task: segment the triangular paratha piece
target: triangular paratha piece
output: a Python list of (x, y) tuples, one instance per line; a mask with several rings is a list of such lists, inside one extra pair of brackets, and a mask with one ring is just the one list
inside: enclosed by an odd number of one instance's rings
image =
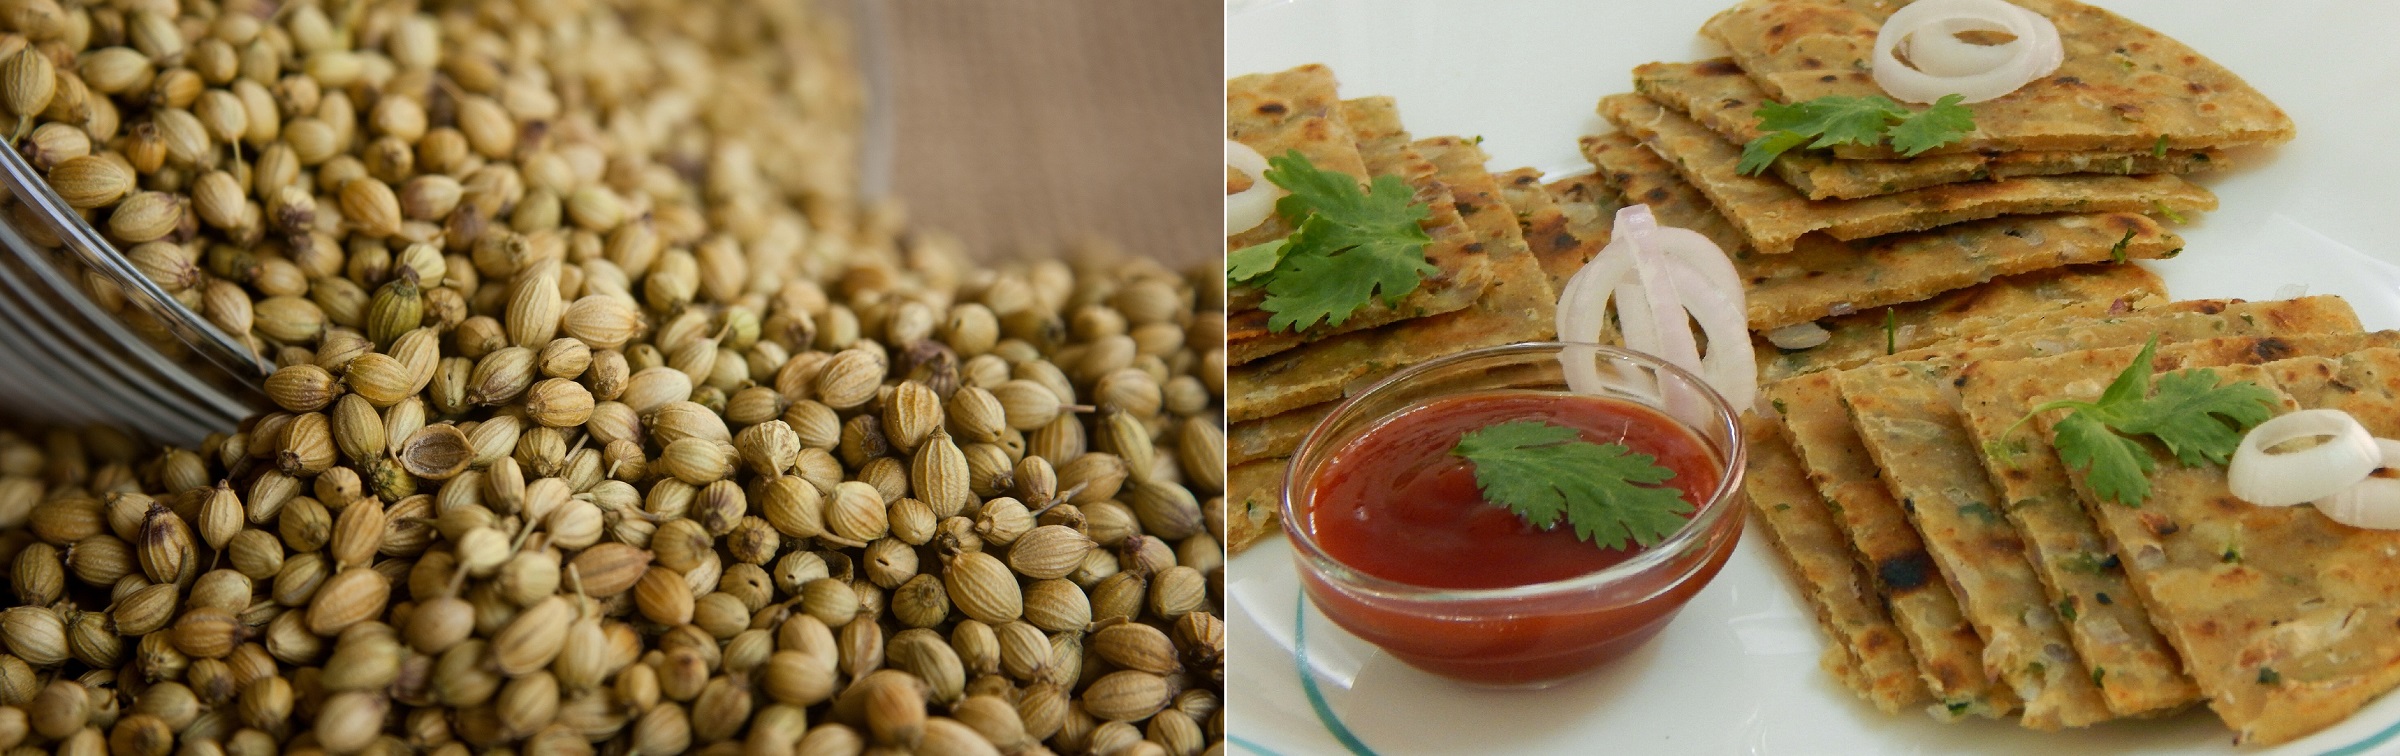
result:
[(1930, 696), (1904, 639), (1860, 564), (1850, 557), (1851, 548), (1826, 501), (1809, 482), (1803, 467), (1774, 422), (1753, 415), (1744, 420), (1749, 441), (1742, 486), (1773, 547), (1794, 577), (1831, 642), (1824, 665), (1857, 694), (1888, 714), (1929, 702)]
[(1325, 321), (1300, 331), (1272, 328), (1272, 315), (1258, 308), (1260, 292), (1247, 286), (1228, 294), (1227, 362), (1238, 365), (1334, 335), (1361, 331), (1408, 319), (1461, 310), (1474, 302), (1493, 278), (1490, 254), (1466, 215), (1473, 209), (1458, 207), (1455, 191), (1438, 177), (1436, 169), (1402, 128), (1394, 105), (1388, 96), (1345, 101), (1338, 108), (1355, 137), (1355, 144), (1370, 174), (1397, 177), (1416, 190), (1415, 201), (1426, 205), (1430, 214), (1423, 223), (1432, 240), (1425, 248), (1426, 261), (1439, 270), (1421, 281), (1417, 289), (1393, 303), (1376, 297), (1338, 325)]
[[(2029, 150), (2189, 150), (2288, 141), (2296, 131), (2289, 116), (2239, 77), (2184, 44), (2116, 14), (2071, 0), (2019, 0), (2017, 4), (2052, 20), (2065, 47), (2064, 62), (2056, 71), (1998, 99), (1966, 106), (1974, 112), (1977, 132), (1964, 142), (1936, 149), (1940, 153)], [(1873, 47), (1881, 22), (1906, 3), (1887, 0), (1747, 0), (1707, 21), (1701, 33), (1725, 46), (1760, 88), (1779, 101), (1790, 102), (1832, 95), (1869, 96), (1885, 94), (1870, 75)], [(1843, 158), (1892, 158), (1887, 148), (1844, 146), (1834, 149)]]
[(2155, 274), (2140, 266), (2103, 264), (2074, 266), (2011, 276), (1919, 301), (1847, 314), (1817, 322), (1831, 333), (1826, 343), (1803, 350), (1783, 350), (1760, 338), (1755, 339), (1762, 382), (1771, 382), (1813, 371), (1850, 368), (1881, 356), (1989, 333), (2001, 333), (2130, 312), (2165, 299), (2166, 290)]
[(1610, 122), (1672, 163), (1742, 234), (1751, 250), (1772, 255), (1790, 252), (1803, 237), (1817, 232), (1844, 240), (1854, 240), (2001, 216), (2061, 212), (2093, 213), (2194, 212), (2216, 208), (2216, 198), (2205, 189), (2172, 175), (2130, 176), (2083, 175), (2034, 177), (1944, 185), (1861, 199), (1811, 201), (1778, 178), (1739, 174), (1740, 148), (1690, 119), (1639, 94), (1622, 94), (1601, 99), (1599, 110)]
[[(2196, 700), (2198, 692), (2143, 618), (2118, 607), (2081, 605), (2072, 592), (2053, 593), (2028, 559), (2030, 541), (2005, 515), (2017, 507), (1985, 474), (1986, 452), (1965, 427), (1956, 388), (1958, 374), (1967, 362), (2139, 344), (2154, 337), (2169, 345), (2222, 336), (2297, 337), (2305, 328), (2349, 325), (2349, 309), (2336, 298), (2322, 297), (2307, 300), (2164, 307), (2133, 317), (2107, 319), (1918, 352), (1836, 374), (1842, 399), (1893, 496), (1909, 503), (1908, 511), (1987, 645), (1986, 658), (2028, 703), (2025, 720), (2030, 727), (2049, 721), (2070, 726), (2176, 708)], [(2124, 595), (2121, 585), (2095, 591)]]
[[(1963, 223), (1932, 230), (1847, 242), (1814, 235), (1800, 239), (1791, 254), (1742, 256), (1734, 246), (1736, 269), (1746, 284), (1749, 327), (1762, 331), (1833, 316), (1841, 312), (1919, 300), (2000, 277), (2074, 264), (2167, 257), (2180, 250), (2183, 241), (2148, 217), (2133, 213), (2014, 216)], [(1620, 133), (1584, 137), (1583, 151), (1629, 201), (1647, 201), (1662, 224), (1694, 229), (1724, 245), (1730, 224), (1667, 161)]]
[[(2059, 151), (1959, 152), (1895, 160), (1838, 159), (1823, 151), (1793, 150), (1778, 157), (1771, 166), (1776, 175), (1810, 200), (1849, 199), (1887, 194), (1957, 182), (2082, 173), (2130, 175), (2161, 173), (2185, 174), (2225, 168), (2225, 156), (2219, 150), (2157, 150), (2148, 148), (2132, 151)], [(1635, 91), (1675, 109), (1734, 144), (1743, 145), (1764, 134), (1757, 128), (1756, 109), (1769, 99), (1731, 59), (1720, 58), (1696, 63), (1649, 63), (1634, 69)]]
[[(2156, 469), (2150, 475), (2151, 494), (2138, 508), (2094, 499), (2081, 470), (2068, 470), (2084, 504), (2112, 545), (2152, 617), (2183, 658), (2216, 712), (2246, 745), (2284, 743), (2336, 723), (2400, 682), (2400, 570), (2389, 569), (2392, 555), (2400, 552), (2400, 531), (2358, 529), (2332, 522), (2311, 506), (2257, 507), (2230, 495), (2221, 465), (2183, 466), (2155, 447)], [(2300, 409), (2337, 409), (2350, 413), (2378, 437), (2400, 436), (2400, 350), (2379, 347), (2328, 358), (2310, 357), (2213, 369), (2219, 384), (2248, 380), (2279, 392), (2282, 412)], [(2051, 373), (2016, 385), (2015, 394), (2030, 407), (2057, 398), (2091, 399), (2131, 358), (2130, 350), (2087, 353), (2065, 363), (2044, 365)], [(2055, 416), (2038, 419), (2039, 439), (2052, 438)], [(2162, 371), (2184, 367), (2162, 358)]]
[(1407, 365), (1473, 348), (1548, 338), (1553, 333), (1556, 297), (1540, 265), (1523, 243), (1512, 209), (1499, 199), (1498, 185), (1482, 166), (1486, 154), (1470, 141), (1453, 137), (1439, 137), (1414, 143), (1441, 170), (1436, 178), (1452, 191), (1466, 226), (1474, 231), (1477, 245), (1491, 256), (1495, 279), (1473, 307), (1372, 330), (1336, 336), (1228, 370), (1226, 397), (1229, 423), (1254, 420), (1341, 398), (1351, 388)]

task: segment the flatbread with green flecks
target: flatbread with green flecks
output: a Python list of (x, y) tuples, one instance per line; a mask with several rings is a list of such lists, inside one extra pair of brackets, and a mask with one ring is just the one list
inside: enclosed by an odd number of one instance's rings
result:
[(1696, 229), (1735, 255), (1735, 268), (1744, 282), (1749, 326), (1760, 331), (1831, 317), (1834, 313), (1920, 300), (2001, 277), (2070, 265), (2171, 256), (2182, 248), (2182, 239), (2141, 214), (2125, 213), (2011, 216), (1951, 225), (1932, 230), (1845, 242), (1818, 235), (1803, 236), (1788, 255), (1743, 254), (1740, 238), (1726, 239), (1731, 226), (1667, 161), (1620, 133), (1584, 137), (1583, 150), (1602, 176), (1631, 201), (1647, 202), (1661, 224)]
[(1493, 282), (1470, 309), (1339, 336), (1228, 369), (1226, 397), (1229, 423), (1255, 420), (1343, 397), (1348, 390), (1407, 365), (1475, 348), (1548, 338), (1553, 333), (1556, 296), (1538, 261), (1525, 246), (1512, 211), (1500, 198), (1497, 184), (1483, 168), (1484, 152), (1468, 140), (1437, 136), (1414, 144), (1440, 170), (1435, 178), (1451, 190), (1466, 226), (1492, 258)]
[(1850, 555), (1850, 545), (1824, 499), (1810, 483), (1795, 454), (1773, 421), (1753, 415), (1745, 419), (1749, 450), (1743, 481), (1744, 490), (1773, 548), (1792, 573), (1830, 642), (1824, 665), (1862, 698), (1886, 713), (1895, 713), (1931, 701), (1913, 656), (1862, 567)]
[[(1958, 152), (1895, 160), (1838, 159), (1823, 151), (1794, 150), (1783, 153), (1770, 165), (1775, 174), (1810, 200), (1853, 199), (1959, 182), (2084, 173), (2130, 175), (2162, 173), (2185, 174), (2225, 168), (2227, 159), (2220, 150), (2159, 150), (2145, 148), (2131, 151), (2054, 151)], [(1634, 69), (1635, 91), (1679, 111), (1732, 143), (1743, 146), (1764, 134), (1758, 127), (1757, 108), (1770, 100), (1731, 59), (1721, 58), (1693, 63), (1649, 63)]]
[[(2256, 507), (2231, 496), (2223, 467), (2212, 464), (2186, 467), (2153, 447), (2157, 467), (2149, 476), (2151, 495), (2137, 508), (2094, 499), (2080, 470), (2067, 475), (2119, 558), (2154, 622), (2181, 655), (2215, 711), (2245, 744), (2273, 746), (2336, 723), (2400, 681), (2400, 571), (2390, 569), (2391, 554), (2400, 553), (2400, 531), (2358, 529), (2334, 523), (2312, 507)], [(2345, 410), (2378, 437), (2400, 436), (2400, 350), (2379, 347), (2332, 357), (2306, 357), (2214, 369), (2220, 384), (2249, 380), (2278, 392), (2281, 412), (2319, 408)], [(2037, 383), (2019, 383), (2013, 393), (2030, 407), (2056, 398), (2091, 398), (2131, 358), (2131, 354), (2093, 352), (2069, 363), (2044, 366), (2054, 371)], [(2037, 418), (2039, 438), (2050, 438), (2058, 412)]]
[(2006, 277), (1916, 302), (1855, 312), (1817, 322), (1831, 333), (1824, 344), (1801, 350), (1782, 350), (1759, 336), (1754, 340), (1763, 383), (1810, 372), (1853, 367), (1879, 356), (1981, 334), (2016, 330), (2133, 311), (2165, 298), (2166, 288), (2153, 273), (2140, 266), (2105, 264), (2073, 266)]
[(2007, 215), (2054, 213), (2137, 213), (2159, 211), (2189, 213), (2216, 208), (2216, 196), (2199, 186), (2172, 175), (2130, 176), (2088, 175), (2026, 177), (2007, 180), (1950, 184), (1860, 199), (1812, 201), (1776, 177), (1741, 175), (1738, 170), (1741, 148), (1684, 116), (1639, 94), (1604, 97), (1599, 108), (1604, 118), (1672, 163), (1738, 229), (1753, 252), (1780, 254), (1792, 251), (1804, 236), (1819, 233), (1843, 240), (1856, 240)]
[(1406, 296), (1391, 304), (1377, 296), (1337, 326), (1325, 321), (1299, 331), (1271, 328), (1273, 315), (1259, 308), (1262, 293), (1248, 287), (1229, 292), (1227, 362), (1239, 365), (1330, 336), (1366, 330), (1394, 322), (1465, 309), (1477, 299), (1493, 278), (1490, 250), (1458, 204), (1458, 191), (1443, 181), (1434, 165), (1422, 152), (1422, 143), (1410, 143), (1389, 97), (1345, 101), (1337, 108), (1353, 133), (1356, 146), (1368, 171), (1375, 176), (1397, 176), (1415, 190), (1415, 201), (1427, 205), (1429, 215), (1422, 223), (1431, 239), (1425, 248), (1426, 261), (1437, 269)]
[[(1936, 153), (2027, 150), (2134, 151), (2155, 149), (2188, 150), (2288, 141), (2296, 132), (2289, 116), (2236, 75), (2182, 43), (2108, 11), (2069, 0), (2018, 0), (2017, 4), (2051, 19), (2064, 45), (2064, 63), (2055, 71), (1999, 98), (1969, 105), (1977, 130), (1964, 142), (1935, 149)], [(1859, 97), (1885, 94), (1870, 74), (1873, 45), (1882, 22), (1905, 3), (1886, 0), (1747, 0), (1707, 21), (1700, 33), (1724, 46), (1761, 89), (1779, 101), (1792, 102), (1832, 95)], [(1886, 147), (1845, 146), (1833, 149), (1842, 158), (1894, 158)]]
[(1900, 505), (1880, 483), (1879, 474), (1838, 401), (1832, 373), (1814, 373), (1765, 387), (1763, 392), (1809, 479), (1828, 504), (1860, 567), (1869, 575), (1876, 595), (1886, 606), (1918, 664), (1919, 675), (1946, 714), (2000, 717), (2016, 711), (2021, 703), (2009, 686), (1987, 676), (1983, 660), (1984, 646)]

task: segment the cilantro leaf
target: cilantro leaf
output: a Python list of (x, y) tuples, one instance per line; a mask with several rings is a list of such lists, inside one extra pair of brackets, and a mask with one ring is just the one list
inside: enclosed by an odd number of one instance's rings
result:
[(1260, 307), (1271, 313), (1269, 331), (1306, 329), (1321, 320), (1337, 327), (1379, 294), (1386, 305), (1395, 304), (1415, 287), (1423, 276), (1440, 270), (1424, 261), (1421, 254), (1412, 259), (1387, 248), (1357, 247), (1335, 256), (1309, 247), (1288, 255), (1266, 287), (1268, 295)]
[(1253, 281), (1264, 277), (1267, 295), (1260, 307), (1271, 313), (1269, 331), (1305, 329), (1323, 321), (1337, 326), (1378, 296), (1390, 305), (1416, 289), (1423, 277), (1440, 272), (1423, 257), (1431, 238), (1418, 224), (1428, 216), (1427, 207), (1413, 202), (1413, 191), (1395, 176), (1378, 177), (1365, 191), (1348, 174), (1318, 169), (1296, 150), (1271, 159), (1264, 177), (1290, 193), (1277, 202), (1277, 211), (1297, 229), (1276, 247), (1254, 246), (1235, 251), (1228, 259), (1229, 281)]
[(1961, 104), (1961, 95), (1945, 95), (1924, 111), (1913, 111), (1882, 95), (1863, 97), (1827, 96), (1791, 104), (1768, 102), (1757, 108), (1758, 128), (1767, 133), (1747, 143), (1737, 169), (1743, 175), (1757, 175), (1783, 153), (1795, 148), (1822, 149), (1844, 144), (1871, 145), (1886, 143), (1906, 156), (1915, 156), (1933, 148), (1959, 141), (1974, 130), (1972, 112)]
[(1890, 128), (1887, 135), (1891, 146), (1905, 156), (1913, 157), (1932, 149), (1961, 140), (1975, 129), (1972, 112), (1959, 103), (1964, 99), (1961, 95), (1953, 94), (1941, 97), (1927, 109), (1904, 116)]
[(1274, 270), (1283, 258), (1290, 242), (1290, 237), (1248, 246), (1228, 253), (1226, 258), (1228, 282), (1237, 284), (1257, 278)]
[(1634, 453), (1621, 444), (1597, 444), (1581, 440), (1577, 430), (1538, 421), (1514, 421), (1495, 424), (1464, 434), (1451, 453), (1472, 462), (1478, 484), (1487, 500), (1508, 508), (1537, 527), (1555, 527), (1562, 517), (1580, 539), (1605, 548), (1623, 549), (1631, 545), (1648, 546), (1680, 529), (1694, 508), (1676, 488), (1641, 485), (1661, 483), (1673, 477), (1671, 470), (1656, 465), (1653, 456)]
[(1771, 165), (1774, 160), (1784, 152), (1804, 144), (1809, 140), (1810, 135), (1796, 132), (1780, 131), (1770, 133), (1753, 140), (1745, 145), (1736, 171), (1743, 175), (1756, 175)]
[(2220, 387), (2214, 370), (2196, 369), (2165, 374), (2157, 379), (2154, 393), (2145, 401), (2125, 404), (2111, 412), (2110, 425), (2126, 433), (2152, 436), (2166, 446), (2186, 466), (2227, 463), (2229, 454), (2239, 446), (2243, 434), (2235, 429), (2246, 429), (2270, 418), (2276, 397), (2268, 389), (2247, 381)]
[(1908, 115), (1908, 111), (1890, 98), (1881, 96), (1857, 97), (1827, 96), (1792, 104), (1764, 103), (1757, 111), (1760, 129), (1768, 131), (1785, 131), (1806, 134), (1817, 138), (1807, 146), (1812, 149), (1822, 149), (1842, 144), (1872, 145), (1879, 142), (1890, 122)]
[(2087, 470), (2086, 482), (2098, 497), (2135, 507), (2148, 496), (2150, 486), (2147, 476), (2156, 469), (2150, 453), (2136, 442), (2113, 432), (2095, 417), (2077, 412), (2054, 424), (2055, 444), (2062, 461), (2074, 468)]
[(2219, 386), (2219, 376), (2210, 369), (2183, 370), (2158, 377), (2153, 391), (2152, 380), (2157, 342), (2155, 335), (2094, 402), (2059, 400), (2035, 407), (2025, 419), (2056, 409), (2074, 410), (2054, 425), (2054, 444), (2063, 463), (2087, 471), (2086, 482), (2100, 498), (2137, 508), (2149, 493), (2148, 475), (2156, 468), (2150, 451), (2132, 437), (2149, 436), (2164, 445), (2182, 465), (2223, 464), (2240, 444), (2243, 432), (2272, 416), (2275, 396), (2269, 389), (2248, 381)]

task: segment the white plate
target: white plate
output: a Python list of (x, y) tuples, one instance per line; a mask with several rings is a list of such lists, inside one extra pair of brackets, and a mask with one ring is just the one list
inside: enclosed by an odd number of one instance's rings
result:
[[(1389, 753), (1867, 754), (1872, 753), (2234, 753), (2229, 732), (2207, 712), (2045, 735), (1991, 720), (1942, 725), (1918, 714), (1884, 715), (1854, 697), (1816, 667), (1825, 640), (1762, 543), (1752, 536), (1664, 634), (1631, 658), (1563, 686), (1536, 692), (1498, 692), (1462, 687), (1410, 669), (1338, 629), (1300, 599), (1288, 545), (1278, 537), (1236, 558), (1230, 566), (1228, 618), (1236, 645), (1227, 688), (1234, 749), (1261, 754), (1339, 753), (1347, 749)], [(2182, 257), (2153, 265), (2177, 297), (2275, 298), (2294, 286), (2348, 297), (2369, 328), (2400, 328), (2400, 140), (2400, 50), (2389, 37), (2400, 25), (2400, 3), (2105, 0), (2101, 4), (2189, 44), (2246, 78), (2287, 110), (2300, 126), (2297, 142), (2241, 154), (2238, 169), (2200, 179), (2219, 194), (2223, 208), (2179, 230), (2189, 243)], [(1521, 0), (1473, 3), (1426, 0), (1229, 0), (1228, 74), (1270, 71), (1315, 61), (1332, 65), (1347, 96), (1393, 94), (1412, 133), (1483, 135), (1495, 171), (1527, 164), (1557, 175), (1588, 169), (1575, 150), (1575, 137), (1605, 128), (1592, 109), (1601, 96), (1630, 90), (1630, 68), (1653, 60), (1694, 60), (1720, 53), (1696, 36), (1700, 24), (1730, 1)], [(2385, 696), (2337, 727), (2266, 753), (2400, 754), (2400, 696)]]

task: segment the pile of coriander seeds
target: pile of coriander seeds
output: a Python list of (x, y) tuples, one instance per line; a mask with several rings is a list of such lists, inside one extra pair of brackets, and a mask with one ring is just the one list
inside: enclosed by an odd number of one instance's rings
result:
[(0, 0), (0, 107), (24, 126), (17, 146), (149, 276), (278, 366), (264, 384), (276, 406), (194, 449), (145, 448), (136, 428), (0, 434), (0, 561), (11, 569), (0, 638), (0, 746), (14, 753), (804, 753), (1197, 754), (1222, 750), (1223, 277), (1210, 265), (1183, 275), (1126, 255), (1078, 249), (1081, 262), (974, 263), (957, 243), (853, 197), (856, 88), (836, 33), (805, 3), (550, 2), (422, 4)]

